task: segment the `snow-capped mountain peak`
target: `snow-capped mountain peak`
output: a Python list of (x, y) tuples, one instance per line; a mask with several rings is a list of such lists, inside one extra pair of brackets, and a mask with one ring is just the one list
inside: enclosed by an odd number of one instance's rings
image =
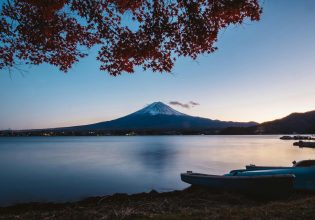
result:
[(140, 115), (144, 114), (155, 115), (172, 115), (181, 116), (186, 115), (177, 111), (165, 104), (161, 102), (154, 102), (146, 107), (132, 114)]

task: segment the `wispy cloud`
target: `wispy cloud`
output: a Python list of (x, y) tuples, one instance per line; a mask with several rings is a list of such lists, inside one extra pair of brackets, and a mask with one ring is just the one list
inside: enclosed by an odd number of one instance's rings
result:
[(193, 106), (201, 105), (199, 103), (192, 101), (190, 101), (190, 104)]
[(171, 105), (175, 105), (180, 106), (184, 108), (190, 108), (190, 105), (189, 104), (185, 104), (177, 101), (172, 101), (168, 103)]
[(200, 105), (199, 103), (192, 101), (191, 101), (188, 103), (184, 103), (177, 101), (170, 101), (169, 104), (174, 106), (178, 106), (188, 109), (195, 106)]

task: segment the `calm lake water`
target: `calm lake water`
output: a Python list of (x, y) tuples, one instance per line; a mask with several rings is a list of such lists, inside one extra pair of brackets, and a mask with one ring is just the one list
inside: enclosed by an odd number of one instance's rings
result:
[(116, 137), (20, 137), (0, 138), (0, 205), (4, 206), (15, 203), (35, 201), (72, 201), (91, 196), (106, 195), (116, 193), (134, 193), (153, 190), (164, 191), (186, 188), (188, 185), (180, 181), (180, 173), (187, 170), (215, 174), (223, 174), (232, 169), (241, 168), (250, 163), (262, 165), (291, 165), (292, 160), (297, 160), (315, 158), (315, 149), (300, 148), (292, 146), (293, 141), (285, 141), (279, 140), (279, 136), (271, 136), (148, 136)]

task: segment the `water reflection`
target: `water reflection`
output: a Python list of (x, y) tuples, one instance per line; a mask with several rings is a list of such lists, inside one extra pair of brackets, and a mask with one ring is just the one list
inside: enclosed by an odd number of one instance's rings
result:
[(174, 149), (173, 148), (172, 144), (162, 141), (163, 142), (159, 142), (151, 143), (149, 146), (145, 144), (141, 144), (141, 145), (137, 151), (136, 149), (134, 156), (136, 161), (142, 162), (141, 166), (146, 167), (146, 169), (150, 170), (150, 172), (154, 172), (161, 173), (167, 171), (167, 168), (173, 166), (172, 164), (174, 164), (176, 159), (176, 150)]
[(291, 141), (280, 141), (278, 136), (148, 136), (145, 137), (48, 137), (10, 138), (0, 138), (0, 205), (6, 205), (18, 202), (37, 201), (63, 201), (76, 200), (84, 197), (111, 194), (118, 192), (133, 193), (152, 190), (150, 189), (163, 190), (181, 189), (188, 186), (180, 181), (179, 174), (187, 170), (216, 174), (225, 173), (232, 169), (241, 168), (250, 163), (262, 165), (279, 165), (290, 166), (292, 160), (315, 159), (315, 149), (293, 147)]

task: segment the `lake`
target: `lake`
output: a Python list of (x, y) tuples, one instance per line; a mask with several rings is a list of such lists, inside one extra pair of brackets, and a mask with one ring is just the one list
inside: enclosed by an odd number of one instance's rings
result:
[(55, 201), (57, 202), (78, 200), (86, 197), (93, 196), (107, 195), (115, 193), (128, 193), (147, 192), (153, 189), (160, 191), (169, 191), (177, 189), (183, 189), (189, 185), (180, 181), (180, 173), (188, 170), (213, 174), (222, 174), (228, 172), (232, 169), (242, 168), (247, 164), (272, 165), (280, 165), (291, 166), (292, 160), (298, 160), (315, 158), (315, 149), (300, 148), (292, 146), (293, 141), (286, 141), (280, 140), (278, 134), (268, 136), (127, 136), (105, 137), (0, 137), (0, 205), (4, 206), (17, 203), (34, 201), (41, 202)]

